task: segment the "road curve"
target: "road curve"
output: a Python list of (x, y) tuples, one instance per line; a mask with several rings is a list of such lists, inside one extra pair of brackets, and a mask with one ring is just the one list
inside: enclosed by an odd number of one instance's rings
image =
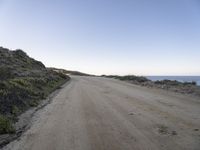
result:
[(61, 90), (51, 103), (37, 113), (33, 120), (31, 128), (23, 134), (21, 138), (12, 142), (2, 149), (7, 150), (200, 150), (200, 101), (197, 99), (161, 90), (151, 89), (134, 85), (117, 80), (98, 77), (86, 77), (72, 76), (71, 82)]

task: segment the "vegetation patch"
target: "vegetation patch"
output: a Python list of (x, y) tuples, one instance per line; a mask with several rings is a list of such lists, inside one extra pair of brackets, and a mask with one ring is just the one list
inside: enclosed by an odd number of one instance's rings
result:
[(7, 133), (14, 133), (15, 131), (14, 127), (13, 127), (11, 122), (10, 119), (9, 119), (6, 117), (2, 115), (0, 115), (0, 134)]
[(31, 107), (35, 107), (39, 104), (41, 100), (45, 99), (50, 93), (56, 89), (62, 84), (69, 80), (69, 76), (66, 75), (60, 72), (56, 72), (50, 69), (47, 69), (42, 63), (31, 58), (24, 52), (21, 50), (10, 51), (10, 50), (0, 47), (0, 134), (7, 133), (13, 133), (14, 129), (11, 124), (16, 121), (16, 117)]
[(103, 75), (101, 76), (106, 77), (118, 79), (124, 81), (131, 81), (137, 83), (135, 82), (140, 83), (151, 81), (145, 77), (141, 76), (129, 75), (123, 76), (113, 75), (105, 76), (107, 75)]
[(109, 75), (102, 75), (102, 77), (105, 77), (117, 79), (131, 83), (135, 84), (152, 88), (152, 87), (162, 89), (179, 93), (183, 94), (187, 94), (194, 95), (200, 97), (200, 86), (197, 86), (197, 83), (193, 81), (194, 82), (181, 82), (174, 80), (170, 80), (152, 81), (150, 80), (145, 77), (141, 76), (127, 75), (127, 76)]

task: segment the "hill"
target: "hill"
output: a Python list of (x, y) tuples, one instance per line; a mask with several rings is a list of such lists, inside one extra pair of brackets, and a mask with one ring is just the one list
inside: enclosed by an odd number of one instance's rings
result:
[(0, 134), (13, 132), (16, 130), (12, 127), (12, 123), (16, 121), (16, 117), (31, 107), (37, 106), (41, 100), (46, 98), (51, 92), (70, 79), (67, 75), (59, 72), (59, 73), (45, 67), (45, 65), (41, 62), (29, 57), (25, 52), (19, 49), (14, 51), (1, 47), (0, 48)]

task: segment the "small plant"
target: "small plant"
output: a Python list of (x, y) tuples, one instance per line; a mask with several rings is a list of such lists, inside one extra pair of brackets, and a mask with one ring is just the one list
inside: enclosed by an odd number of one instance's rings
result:
[(25, 79), (21, 79), (15, 78), (16, 79), (12, 79), (11, 82), (15, 82), (14, 83), (19, 85), (22, 86), (31, 86), (29, 82)]
[(6, 117), (2, 115), (0, 115), (0, 134), (13, 133), (15, 132), (15, 130), (12, 125), (11, 121)]
[(163, 134), (168, 134), (169, 133), (168, 128), (167, 126), (163, 125), (158, 125), (158, 133)]
[(11, 71), (11, 68), (7, 67), (0, 67), (0, 80), (4, 80), (8, 79), (13, 78), (13, 75)]
[(30, 106), (32, 107), (36, 107), (39, 103), (38, 101), (34, 100), (30, 102)]
[(18, 107), (14, 105), (13, 107), (12, 105), (12, 114), (16, 116), (20, 113), (20, 111)]

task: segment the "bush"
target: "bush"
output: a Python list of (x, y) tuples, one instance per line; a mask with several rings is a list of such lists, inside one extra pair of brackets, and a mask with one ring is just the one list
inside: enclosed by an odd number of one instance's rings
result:
[(146, 78), (141, 76), (128, 75), (126, 76), (116, 76), (115, 78), (122, 80), (131, 81), (135, 81), (141, 83), (141, 82), (145, 82), (150, 81)]
[(12, 113), (15, 117), (16, 116), (21, 112), (18, 107), (14, 105), (13, 107), (12, 105)]
[(21, 79), (23, 78), (19, 79), (21, 78), (14, 78), (16, 79), (12, 79), (11, 82), (13, 82), (16, 86), (16, 84), (22, 86), (27, 86), (25, 87), (31, 86), (30, 83), (25, 79)]
[(13, 76), (11, 68), (5, 67), (1, 67), (0, 65), (0, 80), (5, 80), (11, 78), (13, 78)]
[(196, 85), (198, 84), (194, 81), (190, 82), (186, 82), (182, 83), (185, 85)]
[(68, 79), (68, 76), (64, 74), (59, 72), (58, 74), (61, 78), (66, 79)]
[(16, 132), (15, 131), (10, 120), (6, 117), (2, 115), (0, 115), (0, 134), (12, 133)]
[(196, 85), (197, 83), (193, 81), (191, 82), (182, 82), (175, 80), (162, 80), (160, 81), (156, 81), (153, 83), (161, 85), (177, 86), (181, 86), (184, 85), (185, 86)]

